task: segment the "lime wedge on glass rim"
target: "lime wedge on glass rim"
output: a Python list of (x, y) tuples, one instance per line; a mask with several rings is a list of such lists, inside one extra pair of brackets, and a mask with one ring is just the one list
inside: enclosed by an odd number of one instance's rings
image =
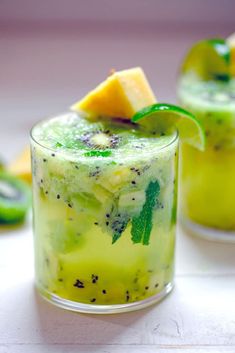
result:
[(226, 40), (222, 39), (210, 39), (197, 42), (189, 51), (186, 56), (181, 67), (180, 74), (185, 75), (186, 74), (193, 79), (205, 80), (206, 81), (213, 80), (217, 80), (226, 82), (229, 81), (231, 72), (230, 68), (231, 62), (231, 50)]
[(179, 133), (180, 140), (189, 144), (195, 147), (200, 150), (204, 150), (205, 144), (205, 133), (203, 127), (193, 114), (177, 106), (169, 104), (157, 103), (150, 106), (144, 108), (139, 111), (132, 117), (131, 121), (138, 124), (142, 125), (149, 130), (162, 132), (166, 132), (170, 129), (177, 129)]

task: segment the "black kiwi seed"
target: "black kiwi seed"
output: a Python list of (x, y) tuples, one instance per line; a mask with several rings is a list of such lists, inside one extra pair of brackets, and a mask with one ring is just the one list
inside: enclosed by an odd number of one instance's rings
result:
[(77, 279), (73, 286), (79, 288), (84, 288), (84, 283), (78, 279)]
[(97, 169), (96, 170), (89, 173), (89, 177), (98, 177), (100, 175), (100, 171), (101, 170)]
[(92, 303), (96, 301), (96, 298), (92, 298), (90, 301), (91, 303), (92, 301)]
[(91, 278), (92, 276), (92, 283), (96, 283), (97, 282), (99, 277), (96, 275), (92, 274)]
[(55, 154), (53, 153), (50, 155), (53, 157), (55, 157)]
[(106, 294), (106, 290), (105, 289), (101, 291), (103, 292), (101, 293)]
[(58, 193), (57, 195), (57, 199), (60, 199), (60, 195)]

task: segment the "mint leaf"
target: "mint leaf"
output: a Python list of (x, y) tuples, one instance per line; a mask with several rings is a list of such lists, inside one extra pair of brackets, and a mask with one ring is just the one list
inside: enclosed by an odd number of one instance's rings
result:
[(84, 156), (89, 157), (94, 157), (92, 156), (99, 157), (107, 157), (111, 155), (113, 153), (109, 150), (103, 151), (96, 150), (92, 150), (87, 152), (86, 153), (85, 151)]
[(160, 186), (157, 180), (154, 182), (150, 182), (145, 192), (146, 194), (146, 200), (144, 205), (139, 215), (135, 217), (133, 217), (132, 222), (131, 234), (133, 243), (142, 243), (143, 245), (147, 245), (149, 244), (149, 240), (152, 228), (152, 218), (153, 210), (156, 204), (157, 198), (160, 192)]

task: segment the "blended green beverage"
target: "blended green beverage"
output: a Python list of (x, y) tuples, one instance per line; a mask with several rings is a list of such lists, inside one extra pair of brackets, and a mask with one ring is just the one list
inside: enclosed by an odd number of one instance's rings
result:
[(182, 145), (182, 171), (181, 202), (183, 215), (194, 222), (202, 225), (220, 230), (235, 231), (235, 122), (235, 81), (228, 84), (218, 83), (200, 83), (192, 86), (186, 82), (180, 89), (179, 94), (182, 105), (197, 116), (204, 126), (207, 138), (206, 150), (203, 152), (197, 150), (193, 147), (185, 144)]
[(113, 313), (139, 309), (159, 301), (173, 289), (176, 215), (177, 208), (178, 138), (200, 149), (204, 148), (204, 135), (199, 123), (192, 114), (174, 105), (157, 103), (154, 95), (142, 69), (139, 67), (111, 73), (108, 78), (71, 107), (71, 111), (36, 125), (31, 132), (31, 147), (32, 155), (36, 285), (40, 293), (51, 302), (67, 309), (90, 313)]
[[(222, 48), (222, 53), (230, 52), (223, 40), (208, 40), (195, 45), (186, 59), (187, 68), (180, 78), (178, 89), (178, 94), (181, 105), (194, 114), (201, 123), (206, 134), (206, 146), (205, 151), (200, 151), (189, 145), (182, 144), (181, 162), (180, 207), (183, 223), (194, 232), (209, 239), (215, 239), (235, 241), (235, 124), (235, 79), (229, 76), (226, 70), (226, 59), (218, 52), (218, 48)], [(193, 70), (205, 68), (204, 77), (192, 77)], [(201, 47), (204, 51), (204, 55), (200, 54)], [(217, 48), (213, 47), (218, 44)]]
[(36, 284), (43, 296), (63, 307), (86, 312), (109, 312), (124, 311), (145, 306), (160, 299), (171, 290), (173, 284), (176, 210), (177, 163), (178, 136), (176, 131), (165, 133), (148, 132), (140, 126), (121, 119), (103, 120), (96, 122), (90, 122), (75, 113), (71, 112), (42, 122), (33, 128), (31, 138), (33, 181)]

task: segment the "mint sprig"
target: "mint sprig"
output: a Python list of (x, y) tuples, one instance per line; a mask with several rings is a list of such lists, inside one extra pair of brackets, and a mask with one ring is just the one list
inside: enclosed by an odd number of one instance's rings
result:
[(133, 217), (132, 222), (131, 234), (133, 243), (141, 243), (144, 245), (148, 245), (152, 229), (153, 224), (152, 221), (153, 210), (156, 204), (157, 198), (160, 192), (160, 186), (157, 180), (153, 182), (150, 182), (146, 190), (146, 200), (144, 205), (139, 215), (135, 217)]
[(109, 150), (102, 151), (98, 150), (92, 150), (87, 152), (86, 153), (85, 151), (84, 156), (89, 157), (108, 157), (113, 153)]

